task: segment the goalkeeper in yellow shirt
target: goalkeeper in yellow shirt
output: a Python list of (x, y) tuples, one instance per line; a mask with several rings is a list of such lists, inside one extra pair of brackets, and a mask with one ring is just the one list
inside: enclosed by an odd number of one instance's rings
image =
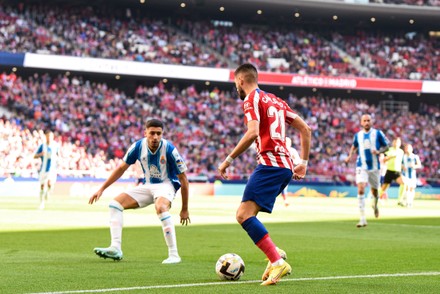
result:
[(379, 195), (384, 194), (389, 187), (392, 182), (395, 181), (400, 185), (404, 185), (405, 179), (402, 175), (402, 164), (403, 160), (404, 152), (401, 148), (401, 141), (400, 137), (393, 140), (392, 145), (385, 153), (384, 162), (386, 164), (387, 168), (384, 178), (384, 181), (379, 191)]

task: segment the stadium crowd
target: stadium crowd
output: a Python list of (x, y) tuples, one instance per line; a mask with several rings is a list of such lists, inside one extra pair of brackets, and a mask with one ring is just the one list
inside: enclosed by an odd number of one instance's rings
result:
[(157, 20), (146, 18), (136, 19), (128, 13), (118, 18), (118, 11), (96, 13), (91, 7), (85, 8), (72, 8), (56, 7), (44, 5), (24, 6), (22, 2), (15, 7), (0, 6), (0, 47), (4, 51), (15, 52), (27, 52), (85, 57), (93, 57), (119, 59), (143, 62), (205, 66), (213, 67), (226, 66), (205, 48), (198, 46), (188, 38), (178, 33), (170, 26), (166, 24), (166, 20)]
[[(160, 83), (154, 86), (139, 86), (133, 95), (109, 87), (103, 83), (96, 83), (76, 77), (42, 75), (36, 74), (27, 78), (3, 73), (0, 82), (0, 101), (2, 106), (14, 113), (13, 119), (0, 119), (0, 135), (3, 139), (0, 148), (2, 171), (35, 169), (37, 161), (31, 159), (40, 139), (40, 131), (49, 128), (55, 131), (62, 146), (60, 169), (73, 176), (77, 170), (93, 176), (103, 177), (117, 165), (131, 143), (142, 137), (145, 120), (150, 117), (161, 118), (166, 124), (164, 137), (172, 140), (188, 163), (189, 174), (195, 176), (203, 175), (212, 179), (217, 176), (216, 167), (245, 131), (242, 115), (237, 115), (241, 102), (232, 91), (221, 90), (217, 88), (198, 90), (195, 86), (173, 87)], [(359, 129), (359, 121), (362, 113), (372, 113), (376, 121), (375, 126), (384, 130), (391, 140), (399, 135), (404, 143), (411, 143), (423, 162), (423, 169), (419, 173), (421, 177), (430, 178), (439, 181), (440, 171), (438, 156), (440, 149), (440, 131), (438, 125), (440, 111), (438, 107), (422, 104), (417, 112), (401, 113), (388, 111), (362, 100), (315, 96), (301, 97), (289, 93), (285, 100), (309, 123), (313, 130), (312, 149), (309, 167), (309, 180), (328, 180), (350, 182), (354, 181), (354, 167), (342, 164), (354, 136)], [(254, 153), (250, 150), (234, 163), (231, 173), (233, 179), (246, 178), (255, 166)], [(299, 146), (299, 138), (290, 134), (295, 146)]]
[(259, 26), (235, 23), (230, 26), (220, 25), (216, 22), (190, 19), (157, 19), (136, 16), (131, 10), (101, 11), (92, 8), (56, 7), (45, 5), (26, 5), (19, 3), (14, 6), (0, 5), (0, 47), (3, 51), (14, 52), (28, 52), (87, 57), (95, 57), (147, 62), (214, 67), (234, 67), (244, 62), (251, 62), (264, 71), (289, 72), (314, 75), (347, 76), (440, 80), (439, 67), (439, 40), (428, 36), (426, 32), (409, 33), (403, 30), (396, 33), (388, 33), (384, 30), (376, 31), (346, 32), (342, 29), (333, 34), (329, 28), (300, 25), (286, 27), (275, 25)]
[(422, 80), (440, 80), (440, 39), (436, 38), (428, 39), (425, 35), (415, 32), (406, 33), (401, 32), (397, 33), (393, 33), (380, 31), (374, 32), (358, 31), (355, 36), (337, 32), (332, 33), (332, 40), (336, 44), (351, 56), (356, 56), (355, 61), (366, 67), (378, 77), (403, 79)]
[(254, 26), (237, 24), (232, 26), (217, 25), (217, 22), (204, 21), (194, 22), (186, 20), (180, 20), (178, 26), (201, 44), (214, 48), (222, 55), (237, 64), (248, 62), (255, 64), (261, 71), (284, 72), (290, 72), (302, 74), (336, 76), (366, 76), (368, 73), (356, 68), (340, 55), (336, 49), (331, 46), (330, 42), (320, 36), (316, 33), (299, 28), (284, 27), (276, 28), (272, 26)]

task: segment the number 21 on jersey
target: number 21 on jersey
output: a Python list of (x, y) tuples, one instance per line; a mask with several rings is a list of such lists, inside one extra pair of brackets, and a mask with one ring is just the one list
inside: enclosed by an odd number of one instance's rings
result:
[(270, 124), (270, 135), (273, 140), (280, 140), (284, 142), (285, 138), (285, 119), (284, 110), (279, 110), (275, 107), (274, 106), (270, 106), (267, 110), (267, 114), (270, 119), (271, 123)]

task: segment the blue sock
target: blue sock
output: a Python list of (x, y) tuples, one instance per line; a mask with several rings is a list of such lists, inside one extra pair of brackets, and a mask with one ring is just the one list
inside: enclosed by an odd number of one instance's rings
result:
[(248, 234), (255, 244), (263, 238), (268, 232), (262, 223), (254, 216), (252, 217), (251, 217), (246, 220), (241, 224), (243, 228)]

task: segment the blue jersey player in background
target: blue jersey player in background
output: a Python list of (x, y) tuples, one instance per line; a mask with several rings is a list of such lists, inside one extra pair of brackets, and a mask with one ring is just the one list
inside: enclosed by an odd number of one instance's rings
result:
[(116, 260), (121, 260), (123, 256), (121, 248), (122, 237), (123, 209), (129, 209), (142, 208), (154, 203), (157, 215), (162, 224), (165, 241), (168, 247), (168, 258), (161, 263), (172, 264), (181, 262), (177, 247), (175, 228), (169, 210), (178, 190), (181, 189), (182, 201), (182, 206), (180, 214), (180, 221), (182, 225), (187, 225), (190, 221), (188, 209), (188, 198), (189, 184), (185, 173), (187, 167), (176, 148), (168, 141), (162, 138), (164, 126), (160, 120), (152, 119), (146, 122), (145, 137), (131, 145), (123, 159), (122, 164), (114, 170), (98, 191), (89, 199), (89, 204), (96, 202), (102, 195), (105, 189), (121, 177), (130, 166), (138, 160), (145, 175), (145, 183), (120, 194), (109, 203), (110, 213), (110, 222), (111, 244), (109, 248), (95, 248), (94, 252), (101, 257)]
[(356, 133), (348, 156), (345, 160), (346, 164), (349, 162), (354, 152), (357, 151), (356, 172), (356, 182), (358, 189), (358, 200), (360, 212), (360, 220), (357, 226), (359, 228), (367, 226), (367, 223), (365, 213), (365, 188), (368, 182), (370, 186), (371, 192), (373, 196), (373, 207), (376, 219), (379, 215), (378, 202), (378, 192), (380, 185), (380, 169), (379, 154), (385, 152), (389, 146), (389, 141), (382, 131), (372, 128), (372, 117), (368, 114), (361, 115), (361, 125), (363, 129)]
[(41, 158), (41, 164), (39, 170), (40, 194), (40, 204), (39, 209), (45, 209), (45, 202), (53, 189), (56, 181), (57, 175), (57, 163), (59, 152), (59, 147), (58, 143), (54, 141), (54, 133), (48, 129), (44, 134), (45, 136), (44, 142), (40, 144), (34, 155), (34, 158)]
[(419, 156), (413, 153), (413, 146), (410, 144), (405, 144), (405, 152), (403, 158), (403, 176), (407, 179), (404, 181), (404, 185), (402, 193), (403, 195), (399, 194), (398, 205), (405, 206), (403, 202), (403, 198), (406, 198), (406, 206), (410, 208), (412, 207), (415, 196), (415, 190), (417, 186), (417, 174), (416, 170), (422, 168), (421, 160)]

